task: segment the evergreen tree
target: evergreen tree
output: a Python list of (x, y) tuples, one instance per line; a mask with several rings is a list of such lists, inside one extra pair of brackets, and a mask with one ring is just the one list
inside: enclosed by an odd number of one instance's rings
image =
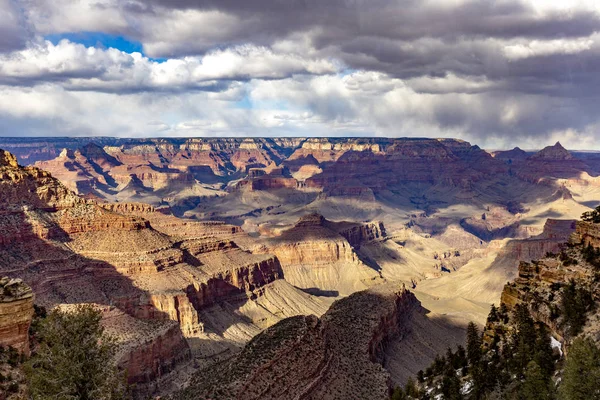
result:
[(587, 320), (587, 312), (591, 310), (594, 304), (593, 298), (590, 292), (584, 288), (579, 286), (574, 280), (570, 280), (569, 284), (564, 287), (561, 294), (561, 310), (564, 317), (564, 323), (568, 328), (569, 334), (573, 337), (580, 333)]
[(559, 390), (559, 398), (562, 400), (595, 400), (600, 399), (600, 350), (590, 338), (576, 338), (570, 348), (564, 370), (562, 383)]
[(391, 400), (406, 400), (407, 398), (406, 394), (405, 393), (401, 387), (397, 386), (394, 390), (391, 397)]
[(540, 324), (537, 330), (537, 336), (534, 348), (534, 360), (540, 368), (544, 377), (548, 380), (550, 379), (555, 369), (554, 360), (554, 356), (549, 332), (544, 324)]
[(39, 328), (40, 345), (25, 367), (27, 377), (31, 394), (34, 399), (97, 400), (119, 400), (129, 398), (124, 376), (115, 368), (113, 359), (116, 349), (115, 342), (105, 335), (100, 323), (101, 314), (90, 305), (79, 306), (74, 312), (67, 312), (57, 309), (50, 312)]
[(441, 390), (445, 400), (461, 400), (463, 397), (460, 392), (460, 381), (456, 374), (455, 370), (449, 364), (444, 374), (441, 385)]
[(487, 318), (487, 322), (489, 323), (498, 322), (500, 319), (499, 312), (495, 305), (496, 304), (492, 304), (490, 311)]
[(528, 364), (532, 359), (534, 354), (536, 335), (535, 325), (526, 305), (522, 304), (517, 304), (515, 308), (513, 317), (515, 322), (516, 331), (512, 339), (512, 344), (511, 346), (513, 351), (512, 368), (513, 373), (519, 376), (523, 376), (525, 370)]
[(467, 366), (468, 362), (465, 349), (462, 345), (457, 346), (457, 351), (454, 358), (453, 367), (456, 369), (463, 368)]
[(491, 351), (487, 353), (486, 358), (482, 363), (486, 366), (482, 370), (481, 386), (483, 392), (488, 393), (492, 391), (496, 387), (498, 382), (501, 365), (500, 355), (495, 351)]
[(452, 365), (455, 355), (451, 347), (447, 347), (446, 354), (446, 359), (448, 363)]
[(524, 373), (524, 380), (518, 392), (518, 400), (546, 400), (551, 399), (551, 393), (549, 383), (549, 381), (545, 378), (541, 368), (535, 361), (531, 361), (527, 366)]
[(499, 311), (499, 316), (504, 324), (505, 324), (509, 322), (509, 318), (508, 311), (507, 307), (505, 303), (501, 303)]
[(481, 358), (481, 351), (482, 341), (480, 333), (476, 325), (473, 322), (469, 322), (467, 329), (467, 357), (469, 366), (477, 366)]
[(412, 378), (413, 377), (409, 377), (406, 384), (405, 389), (406, 396), (416, 399), (419, 398), (420, 393), (416, 384)]

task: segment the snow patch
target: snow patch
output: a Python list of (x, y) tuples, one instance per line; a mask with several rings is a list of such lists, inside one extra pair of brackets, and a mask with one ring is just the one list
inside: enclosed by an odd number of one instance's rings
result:
[(558, 349), (560, 356), (563, 356), (562, 345), (559, 341), (552, 336), (550, 337), (551, 341), (551, 346), (554, 350), (554, 348)]
[(473, 387), (473, 382), (471, 381), (467, 381), (462, 387), (460, 391), (461, 394), (464, 395), (468, 394), (472, 389)]

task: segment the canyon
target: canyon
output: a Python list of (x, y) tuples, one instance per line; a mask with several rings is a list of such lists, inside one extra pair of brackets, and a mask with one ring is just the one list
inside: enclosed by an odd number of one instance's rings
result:
[(558, 250), (574, 234), (595, 245), (598, 239), (574, 220), (600, 202), (600, 154), (567, 151), (558, 143), (538, 151), (514, 150), (489, 152), (461, 140), (389, 138), (210, 138), (178, 139), (52, 138), (36, 139), (0, 138), (0, 168), (0, 276), (21, 280), (32, 289), (16, 323), (7, 327), (0, 319), (0, 337), (15, 337), (15, 346), (28, 353), (22, 337), (33, 302), (48, 308), (90, 302), (102, 310), (104, 328), (119, 340), (118, 365), (127, 370), (139, 396), (174, 393), (179, 398), (232, 398), (242, 393), (251, 398), (386, 398), (392, 388), (428, 365), (437, 353), (463, 342), (465, 325), (471, 320), (483, 325), (491, 304), (500, 301), (506, 282), (523, 275), (523, 264)]
[[(251, 341), (238, 356), (219, 366), (217, 371), (200, 371), (192, 380), (191, 386), (175, 397), (179, 399), (209, 398), (218, 399), (246, 398), (254, 399), (312, 398), (384, 399), (389, 397), (390, 388), (389, 383), (394, 377), (380, 365), (386, 357), (386, 349), (410, 340), (412, 320), (425, 317), (418, 301), (412, 294), (401, 286), (381, 285), (375, 288), (358, 292), (335, 302), (321, 318), (313, 316), (300, 316), (287, 319), (262, 332)], [(407, 346), (395, 350), (410, 358), (411, 348)], [(417, 370), (424, 365), (417, 365)]]

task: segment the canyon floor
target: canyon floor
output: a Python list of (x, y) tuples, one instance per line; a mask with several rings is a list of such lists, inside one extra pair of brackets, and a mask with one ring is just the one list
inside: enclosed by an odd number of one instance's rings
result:
[[(225, 385), (232, 394), (248, 388), (238, 375), (199, 383), (196, 371), (249, 357), (246, 343), (267, 334), (298, 341), (303, 357), (315, 350), (323, 365), (378, 362), (386, 371), (372, 370), (374, 381), (399, 383), (428, 365), (436, 354), (463, 341), (464, 329), (469, 320), (483, 325), (492, 303), (498, 304), (504, 284), (516, 277), (518, 264), (557, 251), (575, 229), (574, 219), (600, 203), (600, 154), (569, 152), (558, 143), (538, 151), (487, 152), (460, 140), (440, 139), (145, 139), (60, 140), (46, 139), (27, 143), (0, 138), (0, 147), (12, 151), (18, 158), (5, 153), (0, 170), (0, 192), (7, 201), (0, 208), (0, 224), (5, 228), (0, 235), (0, 274), (22, 278), (36, 293), (36, 302), (50, 307), (67, 303), (96, 303), (105, 310), (105, 327), (122, 341), (121, 364), (131, 372), (131, 379), (147, 393), (170, 393), (190, 381), (210, 394), (215, 385)], [(368, 350), (372, 360), (333, 358), (320, 350), (329, 337), (342, 338), (337, 310), (353, 309), (348, 327), (362, 332), (357, 348), (389, 334), (386, 349)], [(323, 382), (340, 380), (339, 371), (315, 368), (293, 384), (299, 393), (310, 388), (313, 398), (336, 398)], [(261, 392), (270, 377), (261, 369), (250, 393), (257, 398), (277, 397), (282, 388)], [(394, 320), (403, 327), (395, 331), (379, 321)], [(376, 319), (367, 325), (360, 325), (371, 308)], [(383, 383), (370, 391), (376, 399), (385, 391)], [(314, 383), (316, 370), (323, 372), (322, 383)], [(282, 320), (297, 332), (289, 337)], [(410, 318), (395, 315), (403, 309), (410, 310)], [(284, 367), (299, 370), (290, 358)], [(372, 306), (375, 298), (383, 298), (381, 306)]]

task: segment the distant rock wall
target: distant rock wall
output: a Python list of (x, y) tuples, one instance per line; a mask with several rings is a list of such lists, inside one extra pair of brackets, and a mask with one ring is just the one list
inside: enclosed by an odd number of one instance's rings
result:
[(358, 262), (358, 258), (349, 243), (341, 238), (339, 240), (327, 238), (293, 243), (282, 243), (269, 249), (269, 251), (273, 252), (284, 265), (305, 264), (325, 264), (339, 262), (339, 261), (353, 263)]
[(360, 247), (363, 243), (378, 239), (384, 238), (386, 235), (386, 231), (383, 222), (374, 222), (372, 223), (362, 224), (338, 231), (340, 234), (347, 239), (351, 246), (356, 248)]

